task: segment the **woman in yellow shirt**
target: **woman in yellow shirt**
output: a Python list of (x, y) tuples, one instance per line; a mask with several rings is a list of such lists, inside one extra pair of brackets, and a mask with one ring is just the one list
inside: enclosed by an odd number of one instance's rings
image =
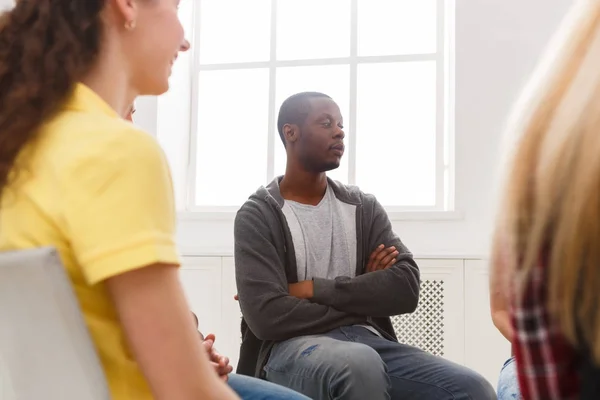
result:
[(198, 338), (179, 280), (177, 267), (179, 263), (175, 243), (175, 214), (170, 173), (163, 153), (154, 139), (119, 117), (137, 95), (159, 95), (167, 90), (171, 68), (184, 41), (184, 33), (177, 15), (178, 0), (21, 0), (0, 19), (0, 251), (52, 246), (58, 250), (72, 283), (103, 366), (113, 400), (171, 399), (230, 399), (237, 398), (212, 368)]

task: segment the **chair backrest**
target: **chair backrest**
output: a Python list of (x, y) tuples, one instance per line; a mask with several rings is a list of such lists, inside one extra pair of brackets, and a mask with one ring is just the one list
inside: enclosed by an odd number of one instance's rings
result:
[(107, 400), (110, 396), (103, 371), (80, 310), (73, 288), (56, 251), (50, 248), (0, 253), (0, 375), (0, 386), (1, 400)]

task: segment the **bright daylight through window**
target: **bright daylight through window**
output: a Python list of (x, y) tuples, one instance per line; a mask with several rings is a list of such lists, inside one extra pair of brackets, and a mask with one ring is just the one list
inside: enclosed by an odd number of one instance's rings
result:
[[(363, 191), (375, 193), (382, 204), (391, 211), (448, 210), (451, 194), (452, 82), (451, 65), (451, 2), (443, 0), (188, 0), (182, 3), (182, 18), (193, 46), (192, 52), (180, 61), (189, 65), (178, 66), (180, 89), (166, 99), (159, 100), (159, 115), (164, 114), (162, 107), (174, 109), (182, 94), (188, 104), (178, 107), (186, 110), (189, 121), (172, 124), (159, 118), (159, 139), (165, 148), (173, 166), (179, 208), (193, 211), (212, 210), (223, 207), (238, 208), (258, 186), (285, 172), (285, 153), (276, 128), (277, 109), (285, 98), (300, 91), (320, 91), (332, 96), (340, 106), (344, 117), (346, 150), (341, 167), (328, 175), (345, 183), (359, 185)], [(174, 132), (175, 128), (189, 132)]]

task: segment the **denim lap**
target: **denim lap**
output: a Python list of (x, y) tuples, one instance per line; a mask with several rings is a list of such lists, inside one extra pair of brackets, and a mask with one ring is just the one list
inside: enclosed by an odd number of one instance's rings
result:
[(471, 370), (413, 347), (384, 339), (359, 326), (338, 328), (323, 335), (298, 337), (278, 344), (274, 347), (265, 369), (267, 380), (289, 387), (314, 399), (342, 399), (346, 400), (361, 399), (437, 399), (442, 400), (475, 399), (480, 400), (495, 399), (496, 395), (492, 387), (483, 377)]
[(287, 388), (259, 379), (237, 374), (230, 374), (229, 376), (228, 383), (231, 389), (243, 400), (309, 400), (308, 398)]
[(506, 361), (500, 373), (498, 384), (498, 400), (518, 400), (522, 399), (520, 392), (517, 374), (516, 362), (513, 356)]

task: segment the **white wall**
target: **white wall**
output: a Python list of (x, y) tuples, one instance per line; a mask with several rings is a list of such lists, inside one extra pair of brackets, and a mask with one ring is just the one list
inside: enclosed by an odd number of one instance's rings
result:
[(146, 131), (156, 135), (158, 122), (157, 117), (157, 109), (158, 103), (156, 98), (143, 96), (135, 100), (135, 106), (136, 110), (135, 117), (135, 121), (137, 125)]
[[(485, 256), (489, 245), (494, 203), (493, 190), (495, 186), (499, 155), (498, 151), (504, 125), (512, 103), (529, 75), (545, 45), (572, 0), (456, 0), (456, 121), (455, 156), (456, 162), (455, 205), (461, 216), (452, 220), (424, 221), (394, 221), (394, 228), (414, 253), (420, 256)], [(232, 251), (232, 219), (225, 217), (214, 217), (206, 219), (181, 219), (179, 226), (179, 241), (182, 251), (188, 255), (229, 255)], [(136, 122), (150, 133), (157, 134), (157, 98), (142, 98), (137, 101)], [(12, 0), (0, 0), (0, 8), (13, 4)]]
[[(394, 228), (413, 252), (420, 256), (485, 256), (489, 245), (494, 199), (492, 193), (495, 186), (498, 167), (498, 151), (504, 125), (512, 103), (535, 65), (537, 59), (572, 0), (456, 0), (456, 153), (456, 208), (463, 216), (451, 220), (423, 221), (394, 221)], [(206, 219), (182, 219), (179, 226), (179, 244), (186, 255), (229, 255), (232, 250), (232, 222), (230, 218), (217, 217)], [(145, 127), (156, 126), (155, 108), (151, 104), (154, 100), (149, 100), (145, 109), (138, 108), (137, 120)]]
[(14, 1), (12, 0), (0, 0), (0, 12), (5, 10), (6, 9), (11, 7), (14, 3)]
[[(463, 214), (460, 219), (447, 221), (394, 221), (394, 227), (412, 251), (420, 256), (441, 255), (485, 255), (488, 249), (494, 201), (492, 191), (495, 185), (500, 137), (510, 106), (532, 69), (545, 44), (572, 0), (456, 0), (456, 188), (455, 208)], [(230, 254), (232, 247), (232, 220), (215, 218), (209, 220), (180, 220), (179, 241), (185, 254)], [(137, 104), (136, 123), (155, 135), (157, 128), (157, 99), (143, 98)], [(0, 9), (13, 4), (12, 0), (0, 0)]]
[[(456, 0), (456, 119), (455, 151), (456, 167), (455, 206), (462, 216), (455, 220), (424, 221), (394, 221), (394, 227), (412, 251), (420, 256), (486, 256), (489, 244), (494, 198), (492, 193), (495, 185), (502, 131), (512, 103), (529, 75), (545, 45), (572, 0)], [(181, 219), (179, 229), (179, 242), (183, 252), (190, 255), (230, 255), (232, 250), (232, 220), (226, 217), (213, 217), (206, 219)], [(157, 114), (158, 100), (154, 98), (140, 98), (136, 104), (136, 123), (155, 135), (158, 125)], [(0, 9), (12, 4), (13, 0), (0, 0)]]
[[(486, 254), (489, 243), (489, 234), (494, 211), (493, 193), (497, 179), (499, 148), (506, 118), (513, 102), (530, 73), (544, 47), (572, 0), (458, 0), (456, 16), (456, 204), (458, 209), (464, 212), (464, 221), (425, 228), (418, 224), (404, 225), (401, 229), (409, 235), (415, 252), (449, 252)], [(408, 234), (413, 230), (418, 231), (416, 235)]]

